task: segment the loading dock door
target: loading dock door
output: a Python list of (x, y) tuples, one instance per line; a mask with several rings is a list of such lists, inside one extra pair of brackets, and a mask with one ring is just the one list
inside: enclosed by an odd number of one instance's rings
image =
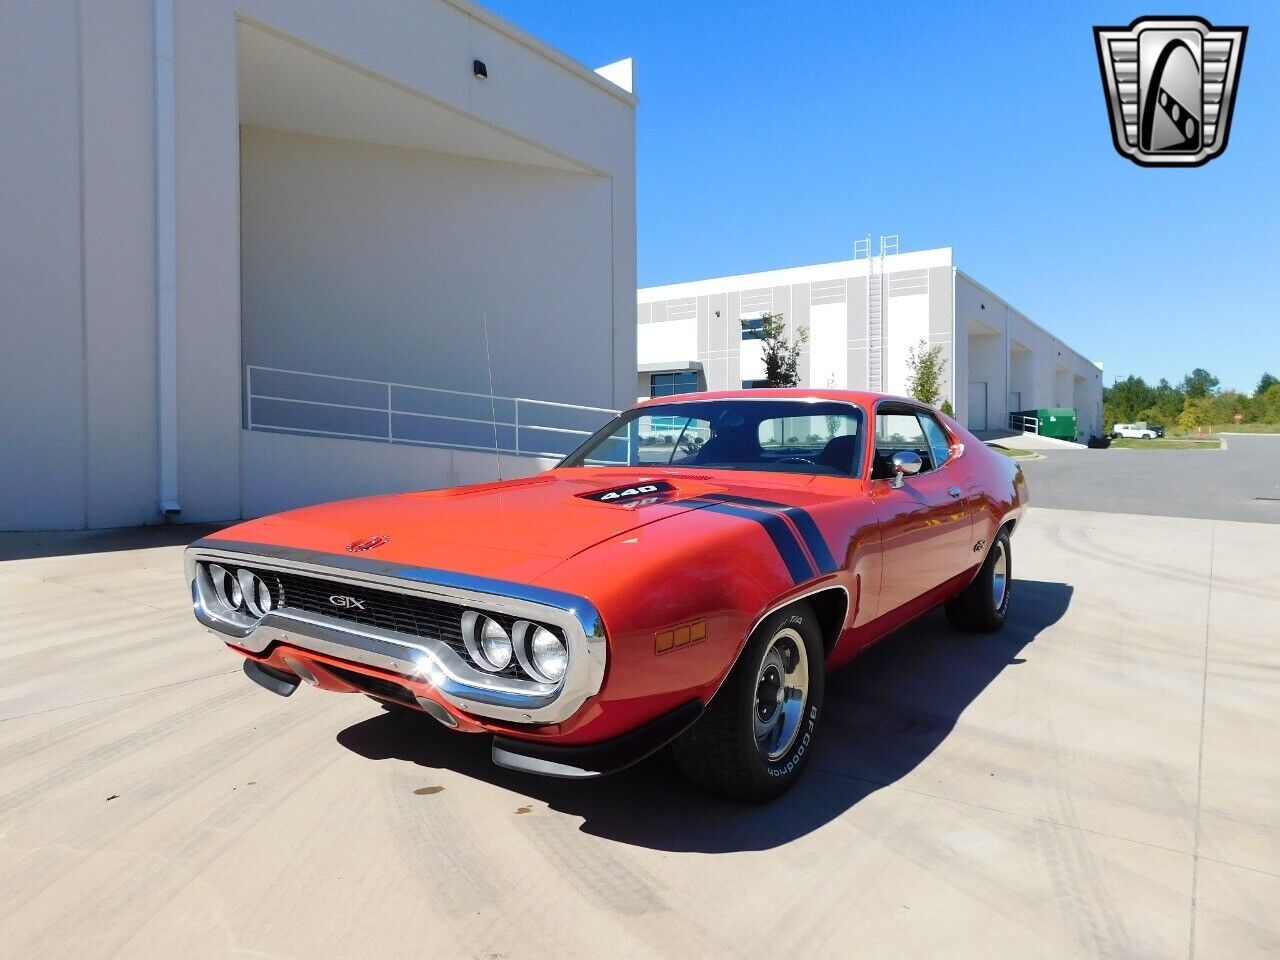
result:
[(989, 430), (988, 419), (988, 407), (987, 403), (988, 385), (986, 381), (971, 381), (969, 384), (968, 401), (968, 429), (973, 430)]

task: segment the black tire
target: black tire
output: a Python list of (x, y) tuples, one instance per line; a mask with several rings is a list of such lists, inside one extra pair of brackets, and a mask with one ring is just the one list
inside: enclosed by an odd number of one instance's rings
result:
[[(700, 719), (671, 745), (678, 768), (688, 780), (723, 797), (750, 802), (764, 802), (782, 795), (796, 783), (808, 762), (821, 717), (824, 683), (824, 646), (815, 616), (808, 604), (796, 603), (770, 616), (757, 628), (723, 684)], [(779, 724), (778, 755), (772, 760), (757, 740), (757, 714), (764, 720), (766, 710), (786, 711), (782, 701), (765, 703), (759, 696), (766, 688), (768, 667), (781, 659), (786, 665), (786, 674), (779, 678), (799, 684), (798, 671), (803, 666), (807, 692), (796, 714), (794, 733), (786, 737), (787, 719), (770, 713), (769, 718)], [(803, 655), (803, 663), (788, 658)]]
[[(946, 602), (945, 609), (950, 623), (958, 629), (970, 632), (990, 633), (1000, 630), (1006, 619), (1011, 599), (1013, 583), (1010, 537), (1008, 531), (1002, 528), (993, 541), (975, 579), (964, 591)], [(998, 566), (1003, 566), (1003, 590), (997, 586)]]

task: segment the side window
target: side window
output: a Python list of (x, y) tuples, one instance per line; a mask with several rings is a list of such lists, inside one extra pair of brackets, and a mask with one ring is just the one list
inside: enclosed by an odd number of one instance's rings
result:
[(935, 469), (943, 465), (950, 457), (951, 452), (949, 438), (935, 418), (931, 414), (919, 413), (918, 417), (930, 450), (933, 468)]
[(931, 469), (931, 458), (929, 445), (919, 421), (913, 412), (887, 412), (877, 414), (875, 420), (875, 452), (871, 477), (875, 479), (886, 479), (893, 476), (892, 458), (895, 453), (906, 451), (915, 452), (925, 460), (924, 469)]

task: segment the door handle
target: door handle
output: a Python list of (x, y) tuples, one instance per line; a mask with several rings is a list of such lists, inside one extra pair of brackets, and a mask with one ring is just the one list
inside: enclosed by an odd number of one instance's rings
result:
[(955, 486), (951, 486), (948, 490), (949, 495), (953, 498), (960, 498), (963, 492), (960, 488)]

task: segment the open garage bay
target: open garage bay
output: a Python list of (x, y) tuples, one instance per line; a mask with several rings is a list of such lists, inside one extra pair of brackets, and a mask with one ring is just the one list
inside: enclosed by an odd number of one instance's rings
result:
[[(1280, 542), (1274, 525), (1033, 508), (1015, 539), (1015, 615), (1001, 635), (958, 635), (935, 613), (832, 677), (822, 741), (800, 788), (771, 807), (747, 808), (713, 801), (685, 786), (662, 757), (609, 780), (575, 783), (534, 779), (491, 767), (486, 739), (452, 734), (425, 717), (391, 715), (369, 700), (304, 691), (284, 701), (247, 682), (236, 659), (193, 622), (180, 573), (180, 548), (153, 535), (5, 535), (0, 573), (0, 953), (7, 957), (763, 957), (767, 956), (1256, 958), (1280, 956), (1280, 598)], [(1196, 454), (1206, 468), (1222, 455)]]

